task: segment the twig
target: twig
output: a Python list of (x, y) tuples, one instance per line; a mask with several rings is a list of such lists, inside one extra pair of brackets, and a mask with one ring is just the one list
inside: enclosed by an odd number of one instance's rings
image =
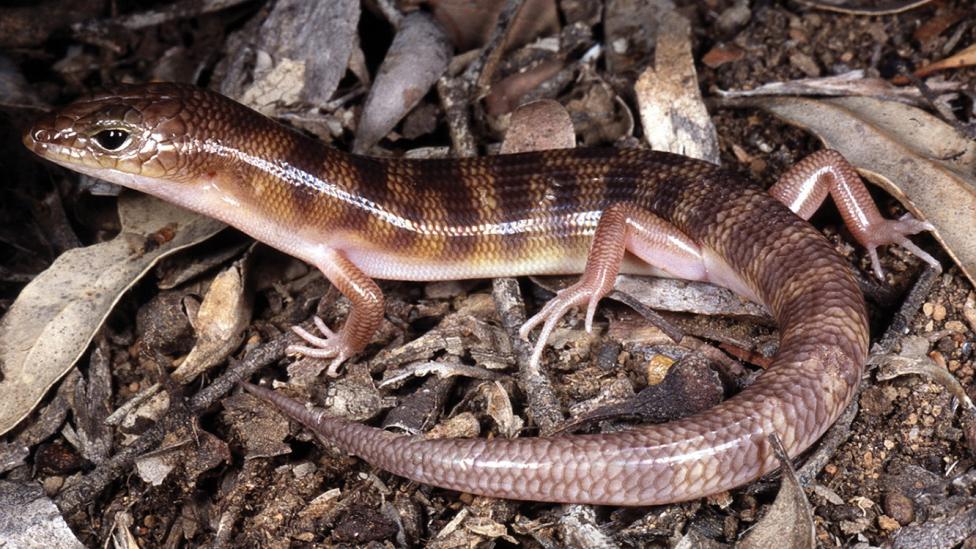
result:
[(545, 436), (553, 433), (564, 419), (550, 381), (539, 369), (531, 367), (532, 348), (530, 343), (519, 337), (519, 329), (526, 319), (523, 303), (517, 280), (510, 278), (500, 278), (493, 281), (493, 296), (496, 308), (504, 328), (510, 339), (519, 369), (518, 384), (526, 396), (528, 403), (528, 416), (539, 427), (541, 435)]
[[(179, 425), (180, 419), (177, 414), (167, 414), (133, 443), (101, 464), (93, 471), (60, 493), (55, 502), (64, 515), (71, 515), (90, 502), (111, 483), (128, 472), (132, 464), (144, 454), (153, 450), (163, 439), (166, 433)], [(267, 365), (277, 361), (285, 356), (285, 350), (292, 338), (290, 332), (281, 335), (267, 343), (256, 348), (241, 361), (234, 363), (212, 383), (189, 399), (188, 407), (192, 414), (201, 414), (234, 388), (240, 382)]]

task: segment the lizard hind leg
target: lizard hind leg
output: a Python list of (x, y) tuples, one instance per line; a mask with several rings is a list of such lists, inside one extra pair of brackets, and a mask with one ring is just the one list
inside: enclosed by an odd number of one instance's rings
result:
[(677, 277), (692, 280), (703, 280), (707, 279), (705, 264), (699, 247), (694, 241), (671, 224), (651, 213), (635, 206), (619, 203), (609, 207), (602, 213), (595, 232), (584, 271), (579, 281), (560, 291), (536, 314), (527, 320), (520, 330), (520, 337), (527, 339), (530, 332), (541, 323), (542, 327), (529, 362), (532, 367), (537, 367), (546, 343), (560, 319), (573, 308), (586, 304), (585, 330), (590, 333), (597, 303), (612, 290), (625, 253), (629, 251), (640, 259)]
[(769, 191), (771, 195), (786, 205), (801, 218), (808, 220), (830, 194), (852, 235), (868, 252), (875, 275), (880, 279), (884, 278), (877, 252), (878, 245), (898, 244), (929, 264), (940, 270), (942, 266), (934, 258), (909, 240), (908, 235), (934, 230), (932, 224), (913, 218), (909, 213), (899, 219), (887, 219), (882, 216), (855, 168), (836, 150), (821, 150), (803, 159), (785, 173)]

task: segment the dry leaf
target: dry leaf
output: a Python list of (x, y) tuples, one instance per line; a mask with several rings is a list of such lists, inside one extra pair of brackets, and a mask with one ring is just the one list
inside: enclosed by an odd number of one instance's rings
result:
[[(868, 96), (883, 99), (917, 100), (922, 97), (919, 89), (898, 87), (883, 79), (865, 77), (864, 70), (854, 70), (841, 74), (815, 78), (807, 78), (788, 81), (768, 83), (750, 90), (714, 90), (720, 97), (741, 97), (782, 95), (855, 96)], [(963, 87), (961, 82), (928, 82), (930, 90), (937, 93), (956, 91)]]
[(541, 62), (523, 71), (511, 75), (491, 85), (491, 91), (485, 98), (486, 112), (491, 116), (498, 116), (510, 112), (518, 106), (526, 95), (562, 71), (564, 63), (561, 59), (552, 58)]
[(741, 549), (779, 549), (787, 547), (794, 549), (813, 549), (817, 547), (815, 526), (812, 510), (791, 463), (778, 440), (771, 439), (771, 443), (780, 462), (781, 486), (774, 502), (763, 517), (749, 532), (737, 546)]
[(363, 113), (356, 132), (353, 152), (360, 153), (366, 152), (389, 132), (420, 101), (446, 69), (450, 60), (451, 48), (443, 29), (429, 16), (423, 13), (414, 13), (404, 18), (380, 68), (363, 107)]
[[(0, 384), (0, 434), (10, 430), (33, 409), (51, 386), (65, 374), (86, 349), (95, 333), (120, 297), (163, 257), (208, 238), (223, 228), (223, 224), (143, 194), (125, 193), (119, 199), (119, 213), (122, 225), (122, 232), (112, 241), (67, 251), (25, 288), (0, 322), (0, 365), (4, 373)], [(143, 250), (132, 250), (133, 241), (147, 244)]]
[(498, 381), (481, 384), (478, 391), (487, 399), (486, 411), (495, 422), (501, 436), (508, 438), (516, 437), (521, 431), (524, 425), (524, 421), (514, 413), (509, 395)]
[[(468, 0), (428, 0), (425, 2), (417, 1), (416, 4), (425, 3), (429, 5), (435, 17), (448, 33), (458, 52), (463, 52), (483, 45), (495, 27), (499, 16), (506, 3), (504, 0), (482, 0), (475, 2)], [(555, 0), (527, 0), (520, 15), (513, 22), (506, 48), (513, 48), (525, 44), (537, 36), (553, 33), (558, 29), (559, 21)]]
[(332, 0), (325, 2), (307, 2), (303, 0), (278, 0), (263, 23), (253, 46), (238, 48), (230, 62), (231, 68), (221, 85), (221, 92), (229, 96), (247, 98), (246, 103), (266, 111), (283, 103), (290, 105), (302, 101), (318, 106), (325, 104), (332, 96), (346, 72), (352, 52), (358, 43), (356, 39), (361, 4), (356, 0)]
[(716, 45), (702, 57), (702, 63), (711, 68), (716, 68), (724, 64), (737, 61), (743, 59), (746, 54), (745, 50), (735, 45)]
[(251, 305), (245, 287), (244, 260), (240, 260), (215, 277), (200, 307), (193, 324), (197, 339), (193, 348), (181, 364), (172, 374), (173, 379), (181, 383), (188, 383), (211, 367), (224, 361), (240, 344), (244, 331), (251, 319)]
[(800, 3), (823, 10), (849, 14), (864, 15), (885, 15), (899, 13), (920, 7), (931, 2), (933, 0), (799, 0)]
[(717, 133), (701, 97), (690, 43), (690, 23), (681, 15), (672, 11), (664, 15), (660, 26), (655, 54), (655, 66), (646, 68), (635, 84), (635, 89), (645, 140), (653, 150), (672, 152), (708, 161), (716, 164), (720, 163)]
[(53, 502), (44, 494), (42, 489), (36, 482), (21, 484), (0, 479), (0, 547), (36, 549), (53, 547), (69, 549), (80, 549), (86, 547), (75, 536), (62, 517), (60, 512)]
[(751, 302), (739, 296), (730, 290), (710, 284), (669, 278), (655, 278), (627, 275), (619, 275), (615, 283), (615, 290), (628, 295), (633, 299), (647, 307), (654, 310), (708, 315), (735, 316), (740, 317), (745, 316), (769, 320), (770, 315), (762, 305)]
[(904, 375), (921, 375), (936, 383), (941, 385), (970, 413), (976, 411), (976, 407), (957, 378), (944, 365), (939, 365), (928, 355), (930, 344), (926, 338), (919, 336), (908, 336), (901, 339), (901, 352), (877, 356), (872, 358), (872, 363), (880, 365), (877, 377), (879, 381), (889, 380)]
[(924, 66), (916, 70), (914, 74), (919, 77), (923, 77), (937, 71), (954, 68), (958, 68), (976, 65), (976, 44), (973, 44), (961, 51), (947, 58)]
[(976, 221), (976, 144), (939, 119), (917, 108), (895, 102), (887, 102), (865, 97), (848, 97), (819, 100), (800, 98), (764, 98), (743, 101), (736, 104), (763, 108), (785, 120), (813, 132), (830, 148), (838, 150), (868, 179), (899, 199), (914, 214), (936, 226), (935, 235), (972, 283), (976, 280)]

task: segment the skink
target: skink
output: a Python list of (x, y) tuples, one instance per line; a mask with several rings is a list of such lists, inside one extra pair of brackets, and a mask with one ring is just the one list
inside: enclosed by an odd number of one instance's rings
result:
[(420, 160), (371, 158), (346, 154), (306, 137), (218, 94), (181, 84), (150, 84), (123, 88), (85, 98), (39, 120), (24, 134), (24, 144), (41, 156), (76, 171), (140, 190), (221, 220), (274, 247), (316, 266), (354, 304), (342, 330), (334, 334), (319, 320), (320, 335), (299, 331), (305, 343), (292, 350), (331, 360), (330, 373), (368, 344), (383, 316), (383, 295), (372, 278), (426, 281), (480, 277), (583, 273), (579, 282), (562, 291), (523, 326), (522, 335), (542, 326), (531, 360), (537, 365), (553, 327), (571, 308), (584, 307), (589, 330), (597, 301), (611, 290), (618, 272), (657, 273), (720, 284), (766, 305), (778, 322), (782, 340), (770, 367), (751, 386), (708, 412), (665, 424), (641, 426), (624, 432), (547, 438), (430, 440), (395, 434), (311, 410), (266, 388), (246, 386), (331, 441), (378, 467), (423, 483), (490, 496), (526, 500), (624, 505), (649, 505), (693, 499), (739, 486), (777, 468), (768, 437), (776, 434), (792, 457), (809, 447), (835, 420), (854, 395), (863, 369), (869, 338), (864, 302), (848, 266), (805, 220), (830, 193), (854, 235), (869, 251), (877, 273), (876, 246), (890, 243), (904, 244), (928, 262), (938, 264), (905, 237), (932, 227), (914, 219), (887, 220), (880, 215), (854, 169), (836, 151), (819, 151), (793, 168), (768, 193), (718, 166), (676, 155), (643, 150), (573, 149), (466, 159)]

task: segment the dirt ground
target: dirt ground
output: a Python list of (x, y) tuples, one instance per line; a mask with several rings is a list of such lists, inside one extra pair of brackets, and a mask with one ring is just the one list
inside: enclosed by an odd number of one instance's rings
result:
[[(426, 486), (391, 475), (332, 448), (235, 386), (241, 375), (254, 382), (302, 378), (284, 392), (355, 419), (401, 432), (484, 437), (549, 435), (571, 421), (576, 432), (612, 431), (639, 421), (666, 421), (707, 407), (750, 383), (775, 349), (776, 330), (760, 312), (698, 317), (665, 309), (660, 316), (700, 342), (695, 348), (675, 343), (620, 301), (603, 300), (594, 336), (586, 333), (578, 314), (564, 319), (543, 359), (554, 410), (536, 407), (538, 389), (519, 375), (518, 352), (499, 310), (520, 291), (530, 315), (551, 295), (552, 281), (381, 282), (387, 300), (386, 321), (363, 356), (349, 362), (338, 381), (315, 375), (322, 364), (283, 356), (290, 328), (316, 312), (332, 327), (344, 318), (349, 304), (312, 268), (230, 230), (147, 265), (147, 275), (121, 287), (118, 300), (73, 369), (57, 376), (37, 407), (0, 442), (0, 490), (35, 484), (84, 547), (105, 546), (111, 538), (128, 547), (565, 547), (723, 547), (740, 543), (769, 513), (780, 487), (778, 474), (746, 487), (692, 502), (640, 509), (501, 501)], [(882, 249), (883, 282), (872, 276), (868, 254), (853, 241), (834, 205), (826, 205), (811, 219), (853, 268), (869, 305), (873, 354), (849, 424), (843, 421), (796, 463), (813, 515), (779, 517), (784, 540), (812, 519), (817, 544), (824, 547), (976, 547), (976, 425), (959, 390), (973, 397), (976, 305), (972, 283), (930, 234), (912, 238), (945, 266), (941, 274), (902, 249)], [(32, 156), (21, 144), (21, 132), (38, 113), (104, 86), (155, 79), (179, 80), (242, 95), (261, 59), (260, 27), (275, 16), (275, 2), (180, 3), (182, 14), (159, 2), (65, 0), (0, 6), (0, 308), (6, 315), (23, 289), (67, 250), (110, 240), (120, 232), (116, 193)], [(348, 68), (326, 77), (309, 72), (303, 77), (334, 81), (326, 99), (278, 97), (263, 104), (270, 115), (345, 150), (352, 149), (371, 88), (395, 35), (389, 10), (430, 12), (447, 33), (451, 65), (441, 83), (424, 89), (404, 117), (366, 148), (373, 154), (460, 154), (454, 97), (469, 116), (465, 134), (479, 154), (495, 154), (510, 122), (506, 113), (527, 99), (555, 99), (570, 113), (579, 146), (639, 146), (644, 142), (634, 84), (652, 57), (653, 33), (637, 0), (546, 2), (494, 62), (479, 49), (497, 27), (483, 12), (451, 11), (463, 2), (413, 0), (394, 6), (384, 1), (353, 2), (359, 23), (335, 31), (351, 33)], [(730, 108), (719, 90), (750, 90), (766, 84), (864, 71), (864, 78), (891, 80), (976, 45), (976, 12), (969, 0), (939, 1), (888, 15), (834, 12), (795, 2), (709, 0), (677, 6), (691, 26), (691, 48), (702, 96), (717, 130), (720, 161), (768, 187), (794, 163), (824, 146), (816, 136), (759, 108)], [(218, 275), (234, 268), (247, 274), (239, 308), (247, 323), (205, 375), (184, 384), (170, 377), (199, 339), (196, 316)], [(911, 100), (973, 140), (976, 68), (965, 66), (908, 80), (903, 89), (928, 89)], [(105, 427), (104, 419), (158, 382), (162, 402)], [(480, 94), (467, 87), (479, 73), (464, 74), (471, 63), (485, 63), (494, 74)], [(898, 200), (874, 186), (872, 193), (888, 218), (906, 212)], [(130, 16), (156, 13), (160, 20), (133, 24)], [(11, 378), (0, 362), (0, 387)]]

